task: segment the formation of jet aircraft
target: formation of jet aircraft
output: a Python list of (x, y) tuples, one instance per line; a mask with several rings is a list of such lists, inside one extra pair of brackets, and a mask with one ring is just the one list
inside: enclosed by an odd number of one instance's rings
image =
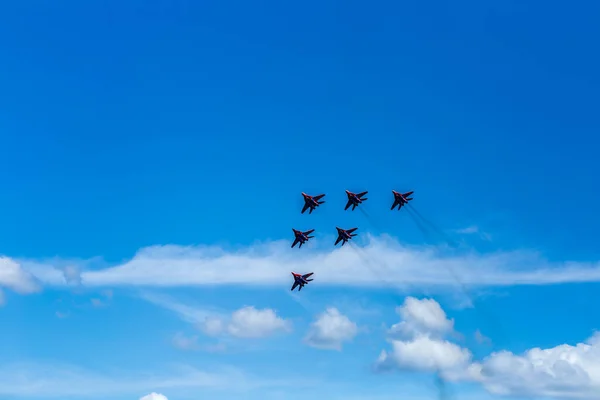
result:
[[(300, 213), (304, 214), (308, 209), (310, 214), (320, 205), (326, 202), (322, 199), (326, 194), (320, 194), (316, 196), (311, 196), (303, 192), (302, 193), (304, 200), (304, 205)], [(358, 206), (369, 198), (364, 197), (368, 192), (367, 190), (356, 194), (346, 189), (347, 201), (344, 210), (348, 210), (352, 206), (351, 211), (355, 210)], [(415, 191), (411, 191), (403, 193), (392, 190), (393, 196), (393, 203), (390, 210), (396, 209), (399, 210), (414, 198), (410, 197)], [(334, 244), (336, 247), (341, 240), (343, 245), (357, 235), (355, 232), (358, 228), (344, 229), (336, 226), (337, 234), (337, 238)], [(294, 235), (294, 240), (291, 246), (293, 248), (299, 243), (299, 248), (310, 239), (314, 237), (309, 235), (315, 231), (313, 228), (307, 231), (301, 231), (292, 228)], [(314, 274), (313, 272), (303, 275), (293, 272), (294, 282), (291, 289), (292, 291), (299, 286), (298, 292), (313, 279), (306, 279)]]

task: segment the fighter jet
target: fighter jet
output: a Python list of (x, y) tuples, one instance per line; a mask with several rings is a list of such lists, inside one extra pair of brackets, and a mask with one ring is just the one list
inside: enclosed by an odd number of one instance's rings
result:
[(366, 200), (368, 199), (366, 198), (361, 198), (369, 192), (367, 191), (366, 191), (356, 194), (346, 190), (346, 193), (348, 197), (348, 201), (345, 207), (345, 211), (346, 210), (352, 205), (352, 210), (353, 210), (361, 203)]
[(396, 190), (392, 190), (394, 197), (394, 202), (392, 206), (391, 205), (391, 210), (393, 210), (397, 205), (399, 210), (406, 204), (410, 201), (414, 199), (410, 197), (414, 191), (407, 192), (403, 194), (395, 191)]
[(336, 228), (338, 232), (338, 237), (334, 245), (337, 245), (341, 240), (342, 242), (342, 247), (347, 241), (352, 239), (352, 237), (357, 236), (357, 234), (353, 234), (354, 231), (358, 229), (359, 228), (354, 228), (346, 230), (336, 227)]
[(309, 240), (309, 239), (315, 237), (313, 236), (309, 236), (313, 231), (314, 233), (314, 229), (309, 230), (304, 232), (292, 228), (293, 231), (295, 236), (295, 240), (291, 246), (293, 248), (296, 244), (300, 243), (299, 248), (301, 248), (303, 244)]
[(315, 208), (319, 206), (321, 204), (325, 203), (325, 201), (319, 201), (321, 198), (325, 196), (325, 194), (321, 194), (313, 197), (303, 192), (302, 191), (302, 195), (304, 198), (305, 203), (301, 213), (304, 213), (306, 210), (310, 208), (309, 214), (311, 214)]
[(297, 286), (299, 286), (298, 291), (302, 291), (301, 290), (307, 283), (314, 280), (312, 279), (306, 279), (313, 275), (313, 272), (303, 275), (293, 272), (291, 272), (294, 278), (294, 283), (291, 289), (292, 292)]

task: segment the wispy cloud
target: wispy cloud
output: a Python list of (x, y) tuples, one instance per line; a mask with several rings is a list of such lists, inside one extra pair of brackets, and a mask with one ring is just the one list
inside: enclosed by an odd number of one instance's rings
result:
[(479, 227), (478, 227), (474, 225), (464, 228), (458, 229), (456, 229), (455, 232), (461, 234), (471, 234), (478, 233), (479, 231)]
[[(161, 366), (161, 373), (134, 374), (116, 370), (105, 373), (94, 372), (70, 365), (27, 363), (0, 365), (0, 396), (47, 398), (66, 398), (70, 397), (83, 398), (93, 397), (104, 398), (122, 394), (135, 394), (186, 388), (237, 391), (241, 393), (251, 390), (284, 387), (292, 384), (292, 380), (262, 379), (248, 375), (244, 372), (233, 368), (211, 369), (211, 373), (187, 366), (180, 366), (170, 369)], [(236, 382), (232, 387), (231, 382)]]
[(492, 343), (490, 338), (489, 338), (482, 334), (480, 330), (479, 329), (475, 332), (474, 336), (476, 341), (480, 344), (486, 344), (488, 345)]
[[(453, 253), (442, 251), (438, 248), (406, 246), (387, 236), (373, 237), (367, 235), (364, 246), (350, 245), (330, 250), (308, 248), (301, 252), (289, 252), (289, 242), (273, 242), (230, 251), (219, 247), (185, 247), (173, 245), (157, 246), (142, 249), (128, 262), (112, 267), (81, 272), (83, 286), (100, 287), (125, 285), (163, 287), (213, 285), (252, 285), (259, 286), (286, 285), (291, 282), (288, 271), (315, 272), (315, 282), (321, 285), (362, 286), (411, 285), (434, 287), (439, 286), (455, 286), (458, 278), (461, 284), (491, 286), (522, 285), (539, 285), (574, 282), (600, 282), (600, 267), (599, 263), (549, 262), (535, 252), (519, 251), (481, 254), (474, 252)], [(65, 286), (64, 275), (52, 266), (24, 261), (20, 264), (47, 285)]]
[(62, 312), (56, 311), (55, 314), (57, 318), (62, 319), (67, 318), (70, 314), (67, 312)]
[(197, 306), (191, 306), (183, 303), (167, 295), (144, 292), (140, 294), (140, 298), (153, 304), (175, 313), (182, 319), (187, 322), (199, 326), (208, 319), (213, 318), (224, 318), (224, 312), (213, 308)]
[(172, 342), (174, 346), (182, 350), (190, 350), (194, 351), (200, 349), (200, 345), (198, 343), (198, 335), (191, 336), (187, 336), (181, 333), (178, 333), (173, 336)]
[(97, 297), (93, 298), (90, 300), (93, 306), (96, 307), (104, 307), (109, 305), (109, 303), (113, 296), (113, 294), (112, 290), (104, 290), (101, 294), (103, 298), (99, 298)]
[(38, 283), (34, 277), (27, 271), (22, 268), (22, 265), (14, 260), (4, 256), (0, 256), (0, 287), (8, 287), (16, 292), (24, 294), (37, 292), (40, 288)]
[(251, 306), (245, 306), (229, 314), (222, 311), (203, 307), (186, 305), (168, 296), (144, 293), (141, 298), (175, 313), (184, 320), (194, 325), (208, 336), (221, 336), (226, 335), (238, 338), (259, 338), (282, 332), (290, 332), (292, 328), (291, 322), (278, 316), (274, 310), (268, 308), (264, 309), (257, 309)]
[(479, 226), (473, 225), (467, 227), (459, 229), (454, 230), (455, 233), (463, 235), (477, 235), (482, 239), (487, 241), (491, 241), (491, 235), (481, 230)]

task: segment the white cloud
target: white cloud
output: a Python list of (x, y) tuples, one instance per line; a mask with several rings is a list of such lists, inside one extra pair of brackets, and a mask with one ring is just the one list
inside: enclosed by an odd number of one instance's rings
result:
[(262, 338), (280, 332), (289, 332), (291, 329), (291, 322), (281, 318), (271, 309), (264, 309), (260, 310), (250, 306), (246, 306), (233, 312), (230, 317), (212, 315), (207, 317), (200, 323), (200, 327), (203, 332), (210, 336), (218, 336), (226, 334), (239, 338)]
[(304, 341), (311, 346), (324, 349), (341, 350), (343, 342), (351, 341), (356, 335), (358, 331), (358, 326), (346, 316), (341, 314), (336, 308), (328, 308), (325, 312), (318, 316), (315, 322), (312, 323), (309, 331)]
[(168, 400), (168, 399), (165, 395), (154, 392), (140, 398), (139, 400)]
[(471, 354), (468, 350), (446, 340), (432, 338), (426, 335), (418, 336), (411, 340), (392, 340), (392, 353), (382, 351), (377, 362), (379, 368), (387, 369), (395, 367), (401, 369), (405, 369), (430, 372), (441, 370), (447, 374), (451, 372), (464, 370), (468, 365), (471, 358)]
[(579, 343), (574, 346), (566, 344), (547, 349), (533, 348), (520, 355), (516, 355), (508, 351), (493, 353), (481, 362), (473, 363), (468, 370), (471, 379), (481, 382), (488, 391), (500, 395), (543, 396), (568, 399), (584, 398), (597, 399), (600, 392), (600, 334), (596, 333), (584, 343)]
[(410, 338), (421, 335), (444, 335), (453, 332), (454, 321), (447, 318), (446, 314), (439, 304), (434, 299), (424, 299), (420, 300), (413, 297), (407, 297), (403, 305), (397, 308), (396, 311), (402, 319), (402, 321), (392, 326), (389, 333), (394, 336)]
[(274, 310), (268, 309), (259, 310), (250, 306), (246, 306), (234, 312), (227, 327), (228, 333), (235, 337), (250, 338), (256, 338), (268, 336), (278, 332), (287, 332), (291, 330), (291, 323), (277, 316)]
[[(542, 396), (560, 399), (596, 399), (600, 390), (600, 333), (596, 333), (586, 342), (573, 346), (565, 344), (547, 349), (533, 348), (520, 355), (516, 355), (509, 351), (502, 351), (493, 353), (481, 361), (473, 361), (473, 355), (470, 351), (444, 338), (452, 329), (453, 324), (434, 300), (417, 300), (409, 297), (398, 313), (404, 318), (402, 328), (390, 330), (391, 334), (403, 333), (406, 339), (402, 340), (390, 339), (392, 350), (382, 351), (376, 363), (377, 368), (381, 370), (398, 369), (433, 372), (438, 371), (448, 380), (480, 382), (486, 390), (493, 394), (515, 396)], [(477, 331), (476, 336), (481, 342), (490, 340)]]
[(398, 323), (392, 326), (388, 332), (392, 338), (391, 342), (392, 348), (391, 352), (382, 351), (377, 362), (377, 367), (381, 369), (396, 368), (431, 372), (441, 370), (446, 372), (465, 369), (471, 358), (471, 352), (449, 341), (443, 337), (454, 332), (454, 321), (448, 318), (441, 306), (434, 299), (419, 299), (412, 297), (407, 297), (402, 305), (396, 309), (402, 320)]
[(292, 328), (291, 322), (278, 316), (274, 310), (270, 309), (257, 309), (251, 306), (246, 306), (228, 315), (219, 310), (212, 310), (207, 308), (197, 307), (186, 305), (176, 301), (166, 296), (150, 294), (143, 294), (142, 298), (155, 304), (172, 311), (179, 315), (184, 320), (195, 325), (208, 336), (219, 336), (225, 334), (240, 338), (258, 338), (268, 336), (280, 332), (289, 332)]
[[(289, 271), (312, 272), (314, 265), (318, 266), (314, 276), (316, 285), (368, 286), (399, 285), (435, 286), (440, 285), (456, 285), (456, 275), (460, 278), (462, 284), (499, 286), (510, 285), (529, 285), (600, 281), (600, 263), (550, 263), (535, 253), (517, 251), (480, 254), (472, 252), (449, 255), (441, 254), (441, 249), (433, 247), (408, 247), (387, 236), (372, 237), (367, 234), (360, 239), (368, 243), (363, 247), (357, 247), (356, 243), (342, 248), (308, 248), (302, 252), (289, 252), (289, 243), (285, 241), (273, 242), (230, 251), (224, 248), (211, 246), (187, 247), (172, 245), (150, 247), (142, 249), (129, 261), (117, 266), (84, 271), (82, 277), (85, 286), (130, 285), (164, 287), (183, 286), (243, 284), (261, 286), (290, 285)], [(63, 286), (65, 282), (61, 272), (42, 264), (23, 261), (23, 265), (39, 279), (49, 285)], [(282, 271), (281, 265), (287, 265), (286, 271)]]
[(8, 257), (0, 256), (0, 285), (11, 289), (22, 294), (26, 294), (36, 292), (39, 290), (39, 286), (32, 275), (23, 269), (21, 265)]

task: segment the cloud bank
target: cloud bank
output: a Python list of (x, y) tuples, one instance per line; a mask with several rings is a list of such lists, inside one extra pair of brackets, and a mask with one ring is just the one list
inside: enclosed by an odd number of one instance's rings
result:
[(533, 348), (520, 355), (507, 351), (495, 352), (480, 361), (474, 361), (472, 352), (445, 338), (451, 331), (453, 321), (449, 320), (437, 302), (431, 299), (419, 299), (408, 297), (398, 311), (403, 320), (389, 329), (391, 349), (382, 351), (376, 363), (377, 370), (410, 370), (426, 372), (441, 372), (446, 379), (457, 381), (479, 382), (489, 393), (508, 396), (542, 396), (560, 399), (596, 399), (600, 390), (600, 333), (595, 334), (585, 342), (574, 345), (563, 344), (549, 349)]
[[(575, 282), (600, 282), (600, 263), (549, 262), (536, 253), (520, 251), (482, 254), (468, 252), (450, 254), (434, 247), (405, 246), (389, 236), (372, 237), (366, 234), (364, 247), (355, 243), (339, 248), (304, 248), (300, 251), (290, 252), (288, 241), (270, 242), (233, 250), (215, 246), (184, 247), (175, 245), (155, 246), (141, 249), (132, 259), (122, 264), (107, 268), (81, 271), (81, 284), (90, 287), (129, 286), (169, 287), (213, 285), (247, 285), (264, 286), (290, 284), (290, 272), (315, 272), (315, 281), (320, 285), (355, 286), (415, 285), (426, 286), (442, 286), (462, 284), (488, 286), (527, 285), (542, 285)], [(29, 277), (33, 276), (45, 285), (64, 286), (78, 280), (72, 273), (67, 280), (64, 272), (51, 264), (2, 258), (0, 262), (0, 284), (24, 291), (30, 291), (34, 288)]]

